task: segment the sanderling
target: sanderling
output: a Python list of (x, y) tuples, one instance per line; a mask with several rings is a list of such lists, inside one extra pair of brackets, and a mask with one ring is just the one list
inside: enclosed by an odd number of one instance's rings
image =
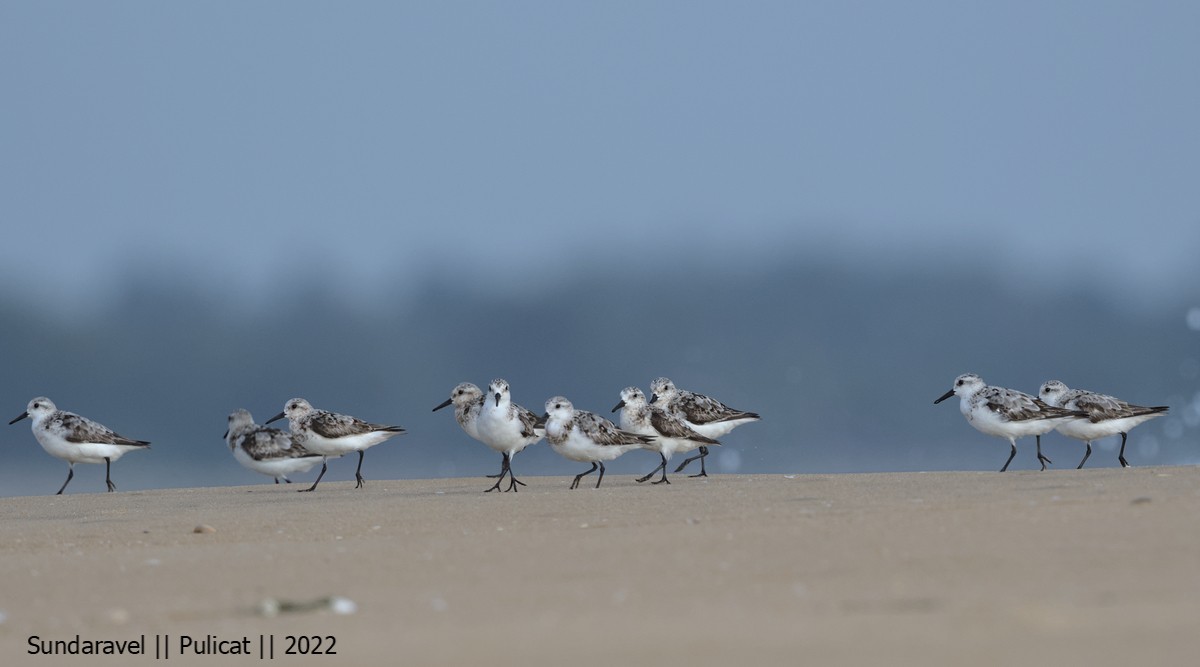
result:
[(1083, 411), (1088, 418), (1063, 423), (1056, 427), (1061, 434), (1086, 442), (1086, 453), (1076, 469), (1081, 469), (1092, 452), (1091, 441), (1120, 433), (1122, 440), (1118, 459), (1122, 467), (1129, 467), (1124, 455), (1128, 431), (1139, 424), (1167, 413), (1168, 406), (1145, 407), (1131, 404), (1111, 396), (1078, 389), (1070, 389), (1061, 381), (1053, 380), (1043, 384), (1038, 392), (1041, 399), (1051, 406)]
[(480, 440), (478, 429), (478, 418), (484, 402), (483, 393), (475, 384), (463, 382), (459, 384), (452, 390), (450, 398), (433, 408), (434, 412), (453, 404), (455, 408), (455, 418), (460, 427), (473, 439)]
[(149, 442), (125, 438), (107, 427), (84, 417), (68, 412), (58, 410), (50, 398), (38, 397), (30, 401), (25, 412), (10, 421), (10, 426), (27, 417), (32, 421), (32, 432), (39, 443), (48, 454), (69, 462), (69, 475), (57, 494), (61, 494), (73, 477), (73, 467), (75, 463), (105, 463), (107, 491), (111, 492), (117, 489), (110, 476), (111, 462), (120, 458), (124, 453), (149, 447)]
[(621, 410), (620, 427), (629, 432), (655, 436), (654, 442), (644, 447), (660, 453), (661, 463), (648, 474), (635, 480), (640, 483), (648, 480), (661, 469), (663, 477), (652, 484), (669, 483), (665, 467), (673, 454), (687, 452), (705, 445), (720, 445), (719, 441), (701, 435), (687, 425), (680, 414), (669, 412), (659, 405), (648, 403), (643, 392), (638, 387), (627, 387), (620, 392), (621, 399), (611, 411)]
[(316, 488), (327, 469), (327, 458), (340, 456), (357, 450), (359, 459), (355, 475), (358, 489), (364, 485), (361, 469), (365, 450), (404, 432), (402, 427), (369, 423), (355, 417), (330, 412), (313, 408), (309, 402), (302, 398), (293, 398), (286, 402), (284, 410), (266, 422), (268, 424), (285, 417), (289, 420), (290, 431), (295, 441), (311, 452), (321, 454), (324, 458), (321, 472), (311, 487), (300, 491), (311, 491)]
[(502, 379), (494, 379), (490, 385), (478, 418), (479, 439), (493, 449), (502, 453), (502, 469), (495, 485), (486, 491), (498, 490), (506, 473), (509, 477), (510, 483), (508, 489), (515, 492), (517, 485), (525, 486), (515, 476), (511, 469), (512, 458), (526, 447), (544, 438), (544, 428), (535, 414), (519, 405), (512, 402), (508, 383)]
[(322, 455), (308, 451), (302, 446), (295, 442), (291, 434), (282, 430), (261, 426), (255, 423), (250, 412), (244, 409), (237, 409), (229, 415), (225, 440), (239, 463), (250, 470), (273, 478), (278, 485), (280, 477), (287, 483), (291, 482), (287, 475), (306, 472), (323, 460)]
[[(660, 377), (651, 382), (651, 404), (661, 402), (668, 412), (678, 413), (694, 431), (707, 438), (718, 438), (728, 433), (740, 425), (761, 419), (758, 414), (731, 408), (717, 400), (704, 395), (676, 388), (672, 381), (664, 377)], [(700, 459), (702, 472), (691, 477), (706, 477), (705, 458), (708, 454), (707, 445), (701, 445), (697, 456), (686, 458), (674, 471), (679, 474), (692, 460)]]
[[(467, 435), (480, 442), (487, 444), (480, 434), (478, 426), (481, 412), (485, 399), (482, 391), (474, 383), (459, 383), (452, 391), (450, 398), (433, 408), (434, 412), (453, 404), (455, 408), (455, 419)], [(502, 456), (502, 467), (500, 472), (494, 475), (487, 475), (488, 478), (502, 478), (507, 472), (507, 460)]]
[(953, 388), (933, 402), (937, 404), (955, 395), (960, 397), (960, 411), (974, 428), (986, 434), (1008, 439), (1011, 446), (1010, 456), (999, 472), (1004, 472), (1016, 454), (1016, 438), (1034, 435), (1037, 439), (1037, 456), (1043, 471), (1051, 461), (1040, 452), (1040, 435), (1049, 432), (1065, 421), (1087, 416), (1083, 412), (1051, 406), (1036, 397), (1011, 389), (987, 386), (978, 375), (967, 373), (956, 378)]
[(554, 451), (571, 460), (592, 463), (591, 468), (575, 477), (570, 489), (577, 488), (582, 478), (599, 468), (600, 472), (596, 487), (600, 486), (605, 470), (604, 462), (612, 460), (629, 450), (640, 448), (654, 441), (653, 436), (632, 433), (620, 429), (610, 421), (590, 412), (575, 410), (570, 401), (563, 397), (557, 396), (546, 401), (546, 412), (542, 418), (546, 420), (545, 431), (547, 440)]

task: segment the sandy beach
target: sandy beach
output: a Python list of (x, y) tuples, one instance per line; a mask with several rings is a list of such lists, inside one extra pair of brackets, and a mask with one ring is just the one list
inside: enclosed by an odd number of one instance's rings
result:
[[(370, 481), (363, 491), (348, 483), (325, 483), (313, 494), (296, 493), (297, 484), (1, 499), (0, 537), (0, 662), (14, 664), (142, 664), (154, 661), (156, 638), (169, 643), (171, 664), (223, 665), (259, 662), (259, 635), (273, 636), (276, 663), (338, 664), (869, 664), (1011, 665), (1024, 664), (1194, 664), (1200, 645), (1200, 467), (1085, 470), (768, 476), (715, 475), (703, 481), (676, 475), (671, 486), (636, 485), (628, 475), (609, 475), (600, 489), (567, 490), (570, 478), (530, 477), (520, 494), (484, 494), (485, 479)], [(145, 635), (147, 655), (104, 658), (28, 655), (33, 634), (44, 640), (127, 640)], [(180, 640), (210, 638), (228, 648), (245, 637), (253, 655), (179, 655)], [(335, 637), (335, 656), (284, 655), (287, 636)], [(354, 603), (338, 615), (325, 606), (289, 612), (289, 608), (337, 595)]]

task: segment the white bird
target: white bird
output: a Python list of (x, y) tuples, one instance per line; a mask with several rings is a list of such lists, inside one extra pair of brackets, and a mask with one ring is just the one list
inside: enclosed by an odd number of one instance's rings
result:
[(69, 465), (68, 477), (56, 495), (62, 493), (73, 477), (73, 467), (75, 463), (104, 463), (106, 467), (106, 485), (109, 492), (115, 491), (116, 485), (112, 482), (110, 474), (111, 462), (117, 460), (127, 452), (147, 448), (150, 442), (125, 438), (105, 426), (84, 417), (69, 412), (58, 410), (50, 398), (38, 397), (30, 401), (25, 412), (8, 423), (12, 425), (28, 417), (32, 422), (32, 433), (46, 452), (55, 457), (67, 461)]
[[(459, 383), (452, 391), (450, 398), (433, 408), (434, 412), (451, 405), (455, 406), (455, 417), (457, 422), (467, 435), (481, 443), (488, 444), (481, 435), (479, 431), (479, 418), (486, 398), (483, 393), (474, 383)], [(507, 459), (502, 453), (502, 465), (500, 473), (486, 476), (489, 478), (502, 478), (508, 472)]]
[(1037, 437), (1037, 456), (1043, 471), (1051, 461), (1040, 452), (1040, 435), (1049, 432), (1066, 421), (1086, 417), (1086, 413), (1052, 406), (1033, 396), (1011, 389), (987, 386), (978, 375), (968, 373), (959, 376), (951, 389), (933, 402), (937, 404), (955, 395), (960, 397), (960, 411), (973, 427), (986, 434), (1007, 439), (1011, 446), (1011, 454), (999, 472), (1005, 472), (1017, 452), (1015, 442), (1017, 438), (1033, 435)]
[(511, 464), (514, 456), (528, 446), (536, 443), (544, 437), (545, 432), (537, 416), (525, 408), (511, 401), (509, 384), (503, 379), (494, 379), (490, 385), (479, 415), (477, 425), (480, 440), (494, 450), (502, 453), (502, 469), (495, 485), (486, 491), (499, 490), (505, 474), (509, 475), (510, 483), (508, 489), (515, 492), (518, 485), (525, 486), (512, 474)]
[(546, 401), (545, 425), (546, 439), (554, 451), (571, 460), (592, 463), (590, 469), (576, 476), (570, 488), (577, 488), (582, 478), (599, 468), (600, 472), (595, 488), (599, 488), (605, 471), (604, 462), (612, 460), (629, 450), (640, 448), (654, 441), (654, 436), (631, 433), (620, 429), (610, 421), (590, 412), (575, 410), (571, 402), (564, 397), (556, 396)]
[(306, 472), (323, 460), (322, 455), (307, 450), (295, 442), (291, 434), (282, 430), (261, 426), (255, 423), (250, 412), (244, 409), (237, 409), (229, 415), (225, 439), (236, 460), (247, 469), (273, 478), (278, 485), (280, 478), (290, 484), (289, 474)]
[[(678, 413), (694, 431), (708, 438), (718, 438), (728, 433), (738, 426), (761, 419), (758, 414), (731, 408), (719, 401), (704, 395), (684, 390), (677, 389), (671, 380), (661, 376), (651, 383), (651, 404), (661, 403), (668, 412)], [(690, 462), (699, 459), (701, 463), (701, 473), (691, 477), (706, 477), (705, 459), (708, 454), (707, 445), (701, 445), (697, 456), (687, 458), (676, 468), (675, 473), (681, 472)]]
[(269, 424), (287, 416), (293, 440), (309, 451), (320, 454), (324, 457), (321, 472), (312, 486), (300, 491), (313, 491), (321, 480), (327, 469), (327, 457), (339, 457), (351, 452), (358, 452), (359, 460), (355, 475), (358, 489), (364, 485), (361, 469), (365, 450), (406, 431), (402, 427), (369, 423), (355, 417), (316, 409), (304, 398), (293, 398), (285, 403), (284, 410), (265, 423)]
[(1168, 406), (1145, 407), (1131, 404), (1111, 396), (1080, 389), (1070, 389), (1061, 381), (1053, 380), (1042, 384), (1038, 394), (1048, 405), (1081, 411), (1087, 414), (1087, 418), (1063, 423), (1056, 428), (1061, 434), (1086, 442), (1086, 453), (1076, 469), (1081, 469), (1092, 452), (1091, 441), (1117, 434), (1121, 434), (1121, 445), (1118, 459), (1122, 467), (1129, 467), (1124, 455), (1128, 431), (1139, 424), (1164, 414), (1168, 411)]
[(644, 448), (660, 453), (661, 463), (648, 474), (635, 480), (640, 483), (648, 480), (661, 469), (663, 477), (652, 484), (671, 483), (667, 478), (666, 467), (673, 454), (687, 452), (705, 445), (720, 445), (719, 441), (701, 435), (687, 425), (679, 414), (669, 412), (659, 405), (648, 403), (643, 392), (638, 387), (627, 387), (620, 392), (621, 400), (613, 407), (613, 412), (620, 410), (620, 428), (630, 432), (655, 436), (655, 441)]

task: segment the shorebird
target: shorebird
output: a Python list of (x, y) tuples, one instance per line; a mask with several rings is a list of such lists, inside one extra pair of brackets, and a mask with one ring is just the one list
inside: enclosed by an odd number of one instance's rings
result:
[[(450, 398), (433, 408), (434, 412), (454, 404), (456, 421), (468, 436), (482, 443), (487, 444), (481, 436), (478, 427), (479, 419), (485, 399), (482, 391), (472, 383), (463, 382), (459, 384), (452, 390)], [(502, 454), (502, 464), (501, 471), (494, 475), (485, 475), (489, 478), (502, 478), (507, 472), (506, 461)]]
[(481, 441), (478, 430), (478, 418), (484, 402), (483, 392), (474, 384), (465, 382), (457, 385), (452, 391), (450, 397), (431, 410), (435, 412), (454, 404), (456, 421), (469, 437)]
[(358, 452), (359, 458), (356, 470), (356, 489), (364, 486), (361, 470), (365, 450), (406, 431), (402, 427), (369, 423), (355, 417), (316, 409), (304, 398), (293, 398), (285, 403), (284, 410), (265, 423), (269, 424), (287, 416), (293, 440), (308, 450), (323, 456), (321, 473), (311, 487), (300, 491), (309, 492), (316, 488), (326, 471), (328, 457), (338, 457), (351, 452)]
[(511, 481), (507, 490), (517, 492), (517, 485), (524, 486), (513, 474), (511, 467), (512, 458), (525, 448), (541, 440), (545, 436), (544, 426), (534, 413), (511, 401), (509, 384), (503, 379), (494, 379), (490, 385), (478, 418), (478, 428), (480, 439), (492, 449), (502, 453), (502, 469), (495, 485), (485, 491), (498, 490), (506, 473)]
[(631, 433), (620, 429), (610, 421), (590, 412), (575, 410), (571, 402), (564, 397), (556, 396), (546, 401), (545, 425), (546, 439), (554, 451), (571, 460), (592, 463), (591, 468), (575, 477), (569, 489), (577, 489), (582, 478), (599, 468), (600, 472), (595, 488), (599, 488), (605, 471), (604, 462), (613, 460), (630, 449), (640, 448), (654, 441), (654, 436)]
[(127, 452), (146, 448), (151, 444), (147, 441), (133, 440), (120, 435), (103, 425), (73, 413), (59, 410), (49, 398), (39, 397), (30, 401), (25, 412), (10, 421), (9, 426), (27, 418), (31, 418), (33, 435), (46, 452), (55, 457), (67, 461), (69, 465), (69, 475), (55, 495), (61, 494), (73, 477), (73, 467), (75, 463), (104, 463), (106, 467), (106, 483), (108, 492), (116, 491), (116, 486), (110, 475), (111, 462), (117, 460)]
[(247, 469), (273, 478), (278, 485), (280, 478), (290, 484), (289, 474), (306, 472), (323, 460), (322, 455), (307, 450), (295, 442), (291, 434), (282, 430), (261, 426), (255, 423), (250, 412), (244, 409), (237, 409), (229, 415), (227, 430), (224, 437), (236, 460)]
[[(660, 377), (651, 382), (651, 404), (661, 403), (668, 412), (678, 413), (695, 432), (709, 438), (718, 438), (728, 433), (738, 426), (761, 419), (758, 414), (731, 408), (717, 400), (704, 395), (676, 388), (672, 381), (664, 377)], [(708, 446), (701, 445), (697, 456), (690, 457), (681, 462), (674, 472), (679, 473), (692, 461), (699, 459), (701, 463), (701, 473), (690, 477), (706, 477), (705, 460), (708, 454)]]
[(1040, 435), (1049, 432), (1066, 421), (1086, 417), (1086, 413), (1051, 406), (1037, 398), (1016, 390), (986, 385), (978, 375), (968, 373), (959, 376), (950, 390), (933, 402), (937, 404), (955, 395), (960, 397), (960, 411), (973, 427), (986, 434), (1007, 439), (1011, 446), (1011, 452), (1000, 472), (1005, 472), (1016, 453), (1015, 439), (1031, 435), (1037, 438), (1037, 456), (1043, 471), (1052, 461), (1043, 455), (1040, 448)]
[(638, 387), (627, 387), (620, 392), (621, 399), (611, 411), (621, 410), (620, 427), (629, 432), (655, 436), (655, 440), (644, 447), (660, 454), (662, 463), (648, 474), (636, 480), (639, 484), (648, 480), (661, 469), (663, 477), (651, 484), (671, 483), (667, 478), (666, 466), (673, 454), (687, 452), (706, 445), (720, 445), (719, 441), (701, 435), (687, 425), (680, 415), (666, 411), (662, 406), (649, 404), (643, 392)]
[(1118, 459), (1122, 467), (1130, 467), (1124, 456), (1128, 431), (1139, 424), (1164, 414), (1168, 411), (1168, 406), (1145, 407), (1131, 404), (1111, 396), (1078, 389), (1069, 389), (1062, 381), (1052, 380), (1043, 384), (1038, 392), (1041, 399), (1050, 405), (1085, 412), (1088, 418), (1063, 423), (1056, 427), (1059, 432), (1069, 437), (1084, 441), (1086, 445), (1086, 453), (1076, 469), (1081, 469), (1092, 452), (1091, 441), (1117, 434), (1121, 434), (1121, 445)]

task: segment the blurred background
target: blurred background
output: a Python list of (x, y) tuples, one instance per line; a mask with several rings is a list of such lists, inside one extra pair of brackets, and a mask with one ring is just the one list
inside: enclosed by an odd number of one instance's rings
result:
[[(712, 472), (823, 472), (999, 469), (1008, 445), (972, 430), (952, 403), (932, 405), (963, 371), (1030, 393), (1050, 378), (1172, 411), (1132, 432), (1127, 456), (1135, 466), (1200, 463), (1200, 89), (1195, 84), (1200, 6), (1194, 3), (638, 2), (307, 3), (8, 2), (0, 6), (0, 211), (4, 232), (0, 252), (0, 401), (7, 422), (37, 395), (154, 445), (113, 465), (120, 489), (270, 483), (236, 464), (221, 438), (229, 411), (244, 406), (263, 422), (295, 395), (328, 409), (407, 427), (411, 433), (368, 451), (366, 479), (494, 474), (501, 458), (462, 433), (449, 410), (431, 413), (458, 382), (508, 378), (516, 401), (538, 412), (552, 394), (609, 417), (621, 388), (661, 376), (764, 417), (731, 433), (710, 459)], [(0, 495), (53, 494), (68, 468), (38, 447), (26, 421), (0, 431)], [(520, 477), (581, 471), (539, 443), (513, 462)], [(1083, 444), (1052, 433), (1042, 444), (1057, 468), (1075, 467)], [(657, 457), (634, 451), (610, 466), (612, 473), (647, 473)], [(80, 465), (69, 492), (100, 492), (103, 470)], [(1088, 466), (1116, 466), (1113, 438), (1100, 442)], [(353, 479), (353, 459), (332, 462), (327, 480)], [(1031, 441), (1021, 443), (1013, 469), (1036, 468)]]

